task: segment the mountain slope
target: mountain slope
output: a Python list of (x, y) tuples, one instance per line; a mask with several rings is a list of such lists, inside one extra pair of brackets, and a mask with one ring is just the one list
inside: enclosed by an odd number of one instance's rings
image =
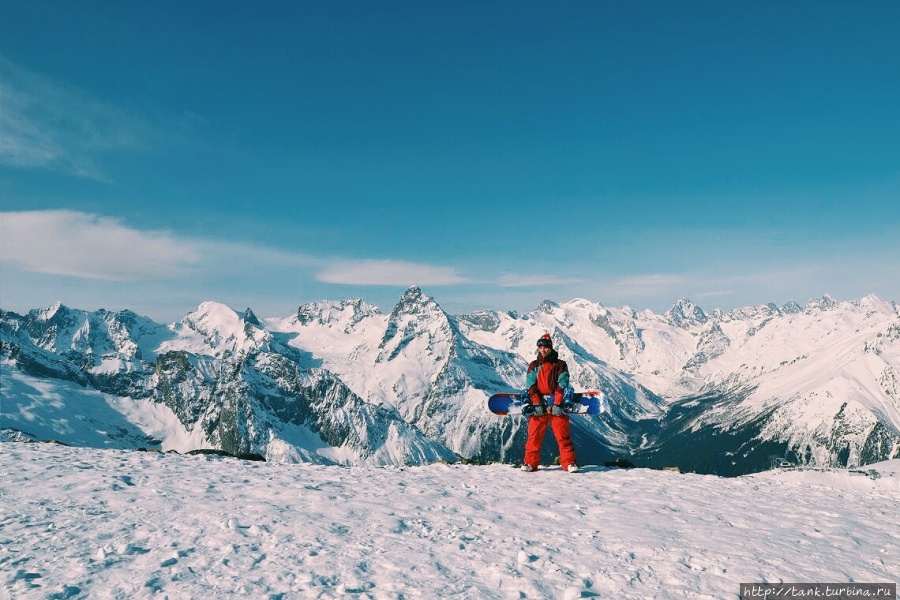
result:
[[(690, 300), (681, 300), (663, 314), (608, 307), (579, 298), (560, 305), (548, 300), (526, 315), (489, 311), (453, 316), (415, 286), (404, 293), (388, 315), (361, 300), (323, 301), (303, 305), (290, 317), (260, 319), (249, 308), (241, 313), (217, 302), (204, 302), (179, 322), (164, 326), (129, 312), (79, 311), (58, 304), (25, 315), (0, 312), (0, 361), (3, 397), (2, 426), (7, 436), (50, 437), (84, 445), (178, 449), (213, 448), (237, 454), (260, 454), (271, 460), (353, 464), (414, 464), (463, 457), (482, 460), (520, 460), (524, 444), (524, 419), (494, 417), (484, 409), (486, 397), (495, 391), (520, 390), (537, 338), (549, 332), (578, 389), (601, 389), (610, 397), (610, 413), (571, 419), (580, 461), (597, 463), (623, 456), (637, 463), (732, 475), (765, 469), (774, 455), (801, 464), (853, 466), (900, 456), (900, 313), (896, 305), (871, 296), (852, 302), (837, 302), (827, 296), (806, 304), (765, 305), (707, 314)], [(556, 450), (549, 435), (543, 459), (552, 461)]]
[[(92, 405), (107, 405), (115, 414), (123, 404), (133, 408), (123, 416), (140, 427), (147, 414), (170, 413), (161, 419), (170, 425), (165, 431), (155, 430), (155, 444), (142, 439), (139, 445), (184, 451), (208, 447), (239, 455), (260, 454), (272, 460), (364, 464), (413, 464), (456, 458), (452, 452), (430, 440), (400, 418), (392, 408), (367, 404), (325, 368), (302, 368), (304, 357), (262, 326), (250, 310), (240, 314), (219, 303), (206, 302), (169, 329), (150, 328), (156, 337), (134, 336), (154, 347), (141, 350), (137, 342), (112, 345), (106, 329), (93, 326), (98, 321), (107, 322), (108, 313), (88, 313), (57, 306), (52, 311), (33, 311), (24, 317), (3, 313), (3, 381), (16, 382), (17, 386), (4, 386), (3, 427), (31, 437), (45, 437), (48, 426), (54, 437), (72, 443), (120, 447), (110, 434), (77, 432), (46, 412), (48, 406), (77, 417), (85, 408), (88, 396)], [(43, 402), (37, 418), (19, 418), (33, 400), (38, 381), (51, 380), (57, 388), (70, 381), (97, 393), (55, 393), (56, 403)], [(115, 363), (121, 364), (119, 372), (109, 369)], [(87, 331), (101, 332), (88, 337)]]
[[(435, 300), (414, 286), (405, 292), (389, 316), (357, 301), (346, 303), (325, 302), (302, 306), (295, 318), (269, 321), (270, 328), (289, 338), (291, 346), (302, 351), (311, 363), (320, 364), (336, 374), (360, 396), (372, 403), (393, 406), (404, 419), (429, 437), (465, 457), (480, 460), (518, 460), (524, 450), (525, 421), (515, 419), (499, 419), (485, 410), (485, 399), (492, 393), (502, 390), (520, 389), (530, 357), (512, 349), (481, 341), (473, 334), (473, 316), (453, 317), (445, 313)], [(608, 440), (615, 430), (602, 420), (580, 418), (575, 425), (585, 457), (608, 458), (617, 451)], [(600, 386), (602, 369), (593, 357), (586, 357), (598, 372), (585, 368), (583, 381), (589, 381), (596, 387)], [(484, 313), (486, 319), (501, 320), (501, 315)], [(551, 442), (546, 451), (547, 461), (551, 458), (553, 447)]]

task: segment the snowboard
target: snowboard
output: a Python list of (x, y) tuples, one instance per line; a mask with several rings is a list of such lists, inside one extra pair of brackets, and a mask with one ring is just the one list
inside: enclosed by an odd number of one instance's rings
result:
[[(577, 414), (598, 415), (608, 410), (608, 404), (604, 393), (600, 391), (587, 391), (585, 392), (576, 392), (571, 407), (565, 411), (569, 414)], [(522, 415), (525, 404), (521, 392), (506, 392), (492, 395), (488, 400), (488, 408), (492, 413), (503, 416), (508, 415)], [(544, 396), (549, 406), (553, 402), (553, 396)]]

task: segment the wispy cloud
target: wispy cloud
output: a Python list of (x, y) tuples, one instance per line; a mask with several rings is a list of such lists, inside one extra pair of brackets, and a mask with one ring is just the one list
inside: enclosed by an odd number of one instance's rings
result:
[[(768, 262), (762, 265), (724, 264), (677, 273), (659, 273), (617, 278), (584, 268), (584, 278), (509, 273), (492, 277), (483, 265), (445, 266), (412, 261), (321, 256), (249, 242), (185, 237), (175, 231), (143, 229), (115, 218), (70, 210), (0, 212), (0, 262), (3, 268), (2, 297), (5, 309), (28, 309), (60, 300), (98, 306), (114, 305), (159, 313), (164, 306), (174, 313), (201, 299), (215, 299), (283, 314), (293, 303), (348, 293), (386, 305), (396, 300), (392, 288), (409, 286), (442, 287), (437, 297), (459, 313), (484, 308), (530, 310), (545, 298), (562, 301), (581, 296), (609, 305), (626, 305), (664, 310), (679, 296), (710, 303), (703, 308), (726, 308), (767, 302), (804, 301), (827, 291), (838, 298), (857, 298), (872, 292), (886, 299), (897, 300), (900, 272), (893, 255), (861, 262), (856, 256), (823, 258), (815, 261)], [(478, 277), (469, 276), (469, 269), (480, 272)]]
[(623, 278), (614, 281), (605, 289), (614, 296), (624, 298), (643, 299), (655, 297), (685, 296), (685, 290), (690, 289), (691, 285), (691, 278), (678, 274), (646, 274)]
[(439, 266), (395, 260), (338, 260), (329, 264), (315, 275), (317, 280), (326, 283), (348, 285), (375, 286), (406, 286), (410, 285), (439, 286), (473, 283), (473, 280), (461, 275), (452, 267)]
[(201, 253), (196, 244), (175, 239), (171, 234), (163, 231), (141, 231), (127, 226), (115, 219), (68, 210), (0, 212), (0, 260), (15, 264), (25, 271), (98, 280), (125, 281), (148, 277), (177, 277), (185, 274), (188, 269), (199, 261)]
[(365, 286), (436, 286), (474, 283), (451, 267), (393, 260), (350, 260), (319, 257), (248, 244), (223, 241), (179, 238), (170, 232), (140, 230), (125, 224), (121, 220), (70, 210), (0, 212), (0, 261), (15, 265), (23, 271), (95, 280), (126, 281), (149, 278), (170, 279), (202, 274), (211, 277), (261, 270), (296, 269), (312, 270), (314, 279), (324, 283)]
[(509, 288), (542, 287), (547, 287), (578, 284), (586, 281), (582, 278), (568, 278), (542, 274), (532, 275), (506, 274), (499, 277), (497, 283), (500, 287)]
[(112, 104), (97, 99), (78, 89), (21, 67), (0, 55), (0, 130), (3, 134), (0, 144), (0, 164), (13, 168), (28, 169), (46, 169), (79, 177), (101, 180), (107, 179), (103, 172), (101, 161), (104, 154), (113, 151), (132, 150), (144, 147), (160, 137), (159, 129), (144, 118)]
[(682, 275), (662, 274), (651, 274), (649, 275), (641, 275), (621, 279), (615, 282), (615, 285), (627, 288), (649, 288), (656, 289), (675, 286), (685, 283), (685, 279)]
[(142, 279), (176, 279), (201, 274), (214, 277), (261, 269), (308, 268), (322, 267), (325, 261), (307, 255), (247, 244), (224, 241), (181, 238), (170, 232), (141, 230), (127, 225), (118, 219), (70, 210), (0, 212), (0, 261), (14, 264), (24, 271), (94, 280), (127, 281)]
[(712, 291), (699, 292), (692, 295), (692, 298), (696, 300), (701, 300), (705, 299), (714, 298), (730, 297), (735, 295), (735, 291), (731, 290), (710, 290)]

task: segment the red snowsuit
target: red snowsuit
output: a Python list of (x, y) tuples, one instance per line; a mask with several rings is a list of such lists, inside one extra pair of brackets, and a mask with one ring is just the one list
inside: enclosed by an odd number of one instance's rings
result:
[[(527, 439), (525, 449), (524, 463), (536, 470), (540, 462), (540, 451), (548, 426), (551, 427), (557, 442), (560, 454), (560, 464), (563, 470), (576, 463), (574, 446), (570, 436), (570, 425), (568, 415), (552, 415), (548, 413), (541, 415), (533, 415), (529, 418)], [(529, 365), (526, 377), (526, 382), (530, 399), (533, 404), (541, 404), (544, 395), (553, 395), (551, 404), (562, 404), (564, 388), (568, 386), (569, 376), (566, 361), (559, 360), (556, 350), (551, 350), (544, 358), (540, 357)]]

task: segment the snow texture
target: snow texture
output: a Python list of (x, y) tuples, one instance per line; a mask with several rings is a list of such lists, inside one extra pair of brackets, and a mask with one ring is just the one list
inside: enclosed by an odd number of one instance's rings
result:
[(0, 445), (0, 594), (5, 598), (462, 598), (466, 599), (519, 598), (736, 598), (740, 582), (895, 582), (900, 569), (900, 460), (871, 465), (864, 471), (782, 470), (730, 479), (641, 469), (621, 470), (588, 466), (574, 476), (551, 467), (527, 474), (505, 465), (476, 466), (437, 464), (415, 467), (351, 467), (253, 462), (220, 457), (66, 447), (52, 444), (5, 442)]

